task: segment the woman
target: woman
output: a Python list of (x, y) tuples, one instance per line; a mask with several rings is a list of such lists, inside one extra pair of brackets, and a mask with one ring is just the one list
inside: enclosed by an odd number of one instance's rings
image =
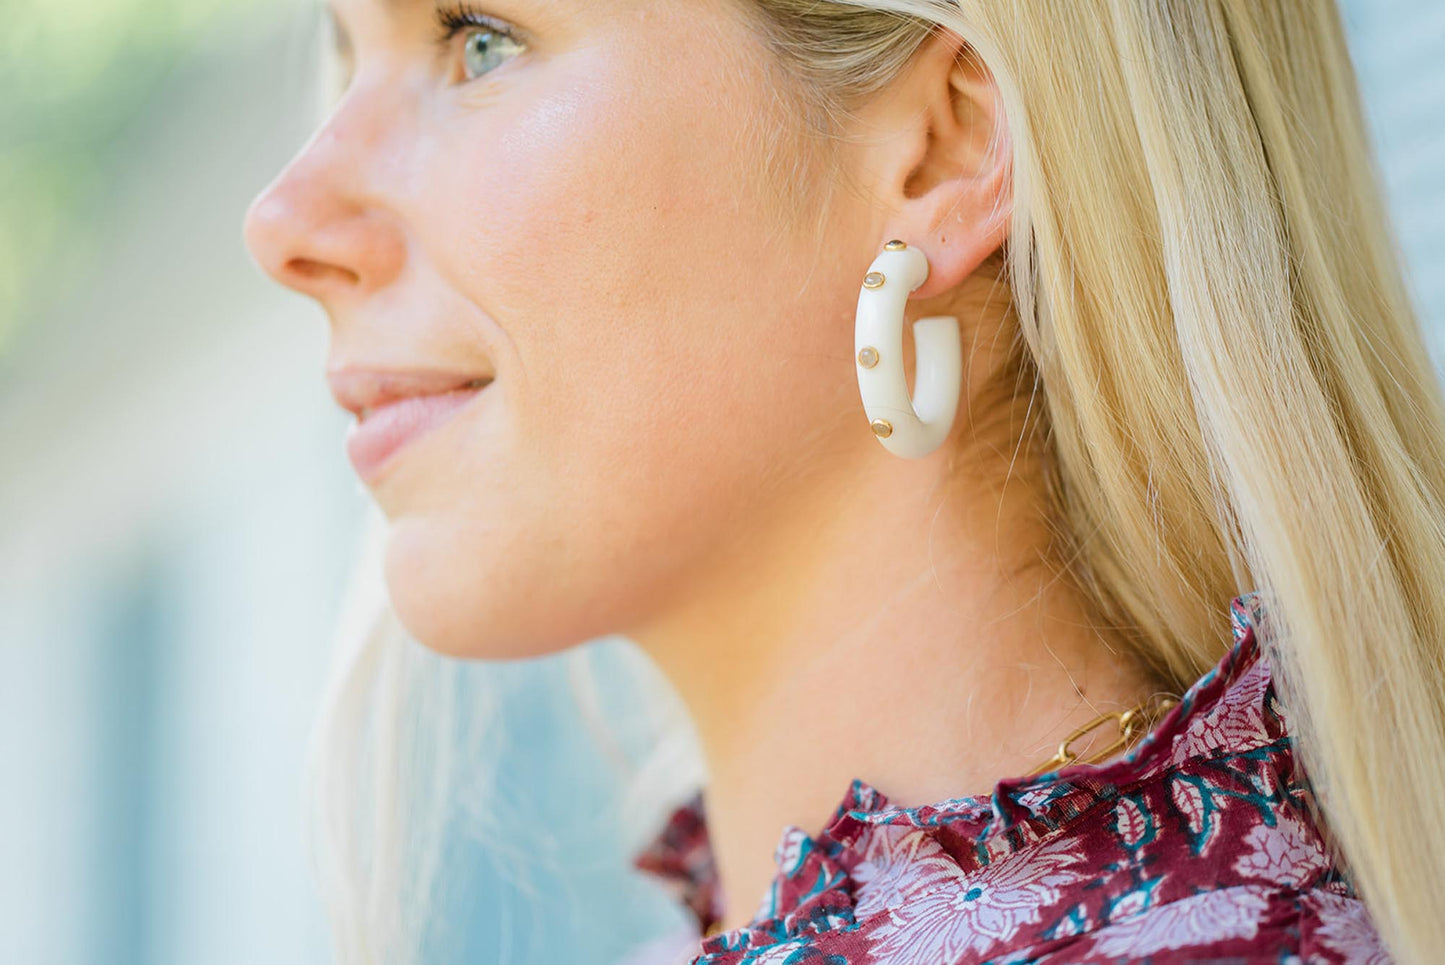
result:
[[(485, 8), (335, 0), (343, 94), (318, 132), (248, 211), (246, 242), (274, 278), (318, 300), (332, 320), (328, 371), (338, 402), (360, 415), (348, 452), (388, 523), (383, 570), (394, 617), (415, 640), (448, 657), (502, 659), (555, 653), (611, 632), (633, 640), (681, 695), (705, 753), (706, 797), (679, 807), (636, 862), (676, 886), (698, 920), (681, 958), (707, 963), (1272, 960), (1428, 962), (1445, 941), (1437, 868), (1445, 864), (1445, 472), (1442, 400), (1392, 254), (1338, 15), (1330, 3), (1252, 0), (498, 0)], [(384, 614), (347, 656), (317, 739), (334, 913), (345, 958), (395, 960), (410, 926), (387, 898), (412, 893), (394, 820), (401, 750), (367, 695), (402, 693)], [(381, 720), (370, 826), (346, 819), (366, 712)]]

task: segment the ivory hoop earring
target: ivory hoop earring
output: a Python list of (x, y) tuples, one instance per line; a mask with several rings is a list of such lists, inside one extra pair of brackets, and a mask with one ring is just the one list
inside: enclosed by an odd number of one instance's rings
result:
[(955, 418), (961, 390), (961, 340), (956, 316), (934, 316), (914, 321), (916, 387), (911, 400), (909, 396), (902, 355), (903, 315), (908, 295), (926, 281), (930, 269), (924, 252), (895, 239), (877, 256), (863, 282), (858, 305), (855, 335), (855, 360), (860, 393), (873, 432), (885, 449), (903, 458), (921, 458), (933, 452), (947, 436)]

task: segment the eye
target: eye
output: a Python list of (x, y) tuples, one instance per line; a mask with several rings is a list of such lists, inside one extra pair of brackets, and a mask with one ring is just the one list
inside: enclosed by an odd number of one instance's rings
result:
[(506, 59), (519, 53), (527, 47), (518, 32), (501, 21), (462, 4), (452, 8), (436, 10), (440, 29), (438, 43), (448, 48), (458, 35), (464, 35), (463, 56), (464, 74), (467, 81), (474, 80), (500, 66)]
[(509, 56), (520, 52), (524, 46), (512, 36), (494, 31), (473, 31), (467, 35), (464, 50), (464, 61), (467, 79), (471, 80), (496, 68)]

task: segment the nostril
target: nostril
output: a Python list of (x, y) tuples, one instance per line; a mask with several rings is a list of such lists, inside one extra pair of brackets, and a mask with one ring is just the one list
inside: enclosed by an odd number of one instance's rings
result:
[(399, 226), (383, 212), (377, 210), (371, 198), (358, 199), (315, 180), (284, 176), (279, 182), (256, 198), (248, 210), (243, 231), (245, 242), (257, 264), (278, 283), (314, 296), (367, 287), (382, 287), (399, 272), (406, 258), (406, 245)]
[(353, 271), (334, 264), (330, 264), (306, 258), (293, 258), (286, 263), (285, 271), (293, 277), (306, 282), (324, 282), (333, 279), (353, 285), (360, 281), (359, 275)]

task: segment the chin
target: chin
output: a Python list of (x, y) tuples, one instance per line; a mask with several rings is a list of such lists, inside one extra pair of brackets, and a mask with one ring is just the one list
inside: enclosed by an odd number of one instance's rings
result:
[[(576, 614), (569, 613), (564, 600), (555, 605), (544, 596), (559, 585), (544, 566), (536, 566), (451, 520), (429, 517), (398, 520), (392, 524), (386, 547), (384, 573), (390, 603), (399, 621), (417, 642), (440, 655), (468, 659), (509, 660), (544, 656), (565, 650), (590, 638), (585, 629), (573, 625)], [(536, 573), (540, 579), (528, 581), (528, 573)], [(495, 546), (494, 552), (481, 551), (480, 547)]]

